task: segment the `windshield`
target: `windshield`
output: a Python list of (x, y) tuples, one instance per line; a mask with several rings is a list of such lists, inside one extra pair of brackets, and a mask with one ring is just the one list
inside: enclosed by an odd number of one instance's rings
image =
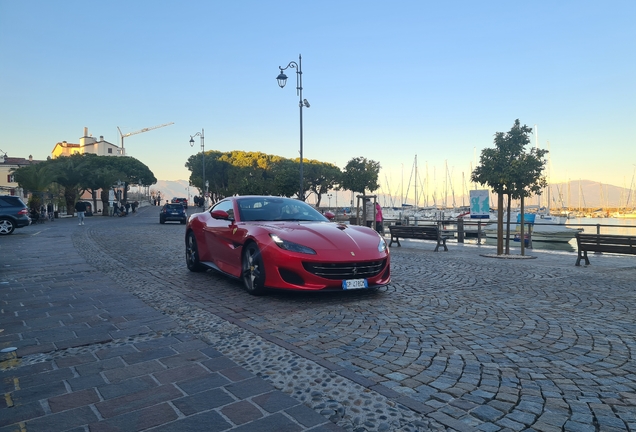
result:
[(329, 221), (322, 214), (304, 202), (290, 198), (270, 197), (251, 197), (237, 200), (239, 211), (241, 221)]

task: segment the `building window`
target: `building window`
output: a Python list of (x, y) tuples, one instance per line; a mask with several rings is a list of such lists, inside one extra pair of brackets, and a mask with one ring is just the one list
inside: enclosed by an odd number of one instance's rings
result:
[(14, 175), (10, 174), (7, 175), (7, 180), (9, 183), (13, 183), (15, 182), (15, 178)]
[(108, 153), (111, 154), (112, 154), (112, 148), (108, 148)]

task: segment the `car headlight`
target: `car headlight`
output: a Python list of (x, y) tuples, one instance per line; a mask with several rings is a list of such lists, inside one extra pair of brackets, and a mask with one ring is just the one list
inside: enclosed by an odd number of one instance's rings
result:
[(270, 234), (270, 236), (277, 246), (285, 250), (293, 252), (308, 254), (314, 255), (317, 253), (313, 249), (296, 243), (281, 239), (278, 235)]
[(378, 250), (379, 252), (383, 252), (387, 251), (388, 247), (386, 242), (384, 238), (380, 237), (380, 241), (378, 245)]

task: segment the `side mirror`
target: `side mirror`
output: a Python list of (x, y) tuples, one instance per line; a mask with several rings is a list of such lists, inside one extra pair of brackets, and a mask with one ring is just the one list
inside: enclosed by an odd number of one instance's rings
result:
[(331, 222), (332, 221), (335, 219), (335, 215), (334, 213), (330, 211), (326, 211), (324, 214), (324, 216), (328, 218)]
[(230, 220), (232, 220), (227, 212), (223, 210), (215, 210), (211, 212), (210, 211), (211, 216), (215, 219)]

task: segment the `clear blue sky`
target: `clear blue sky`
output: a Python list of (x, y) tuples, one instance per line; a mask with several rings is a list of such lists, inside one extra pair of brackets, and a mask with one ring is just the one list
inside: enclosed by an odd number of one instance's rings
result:
[(523, 2), (495, 1), (303, 1), (282, 3), (265, 1), (24, 1), (0, 0), (0, 149), (12, 156), (45, 159), (59, 141), (78, 143), (86, 126), (91, 134), (119, 144), (118, 126), (126, 133), (170, 122), (176, 124), (126, 138), (126, 153), (146, 163), (160, 180), (188, 179), (184, 164), (189, 156), (200, 149), (200, 141), (190, 148), (189, 136), (205, 128), (205, 149), (259, 151), (295, 159), (299, 151), (299, 113), (294, 69), (288, 69), (288, 85), (280, 90), (275, 79), (281, 67), (303, 55), (303, 96), (312, 104), (304, 112), (304, 157), (344, 166), (350, 158), (362, 156), (381, 162), (381, 188), (396, 194), (406, 190), (416, 154), (421, 178), (429, 177), (429, 187), (440, 191), (449, 176), (456, 191), (462, 190), (482, 149), (493, 145), (495, 131), (508, 132), (516, 118), (531, 127), (538, 126), (538, 146), (551, 149), (551, 181), (587, 179), (629, 188), (636, 162), (636, 1), (545, 1)]

